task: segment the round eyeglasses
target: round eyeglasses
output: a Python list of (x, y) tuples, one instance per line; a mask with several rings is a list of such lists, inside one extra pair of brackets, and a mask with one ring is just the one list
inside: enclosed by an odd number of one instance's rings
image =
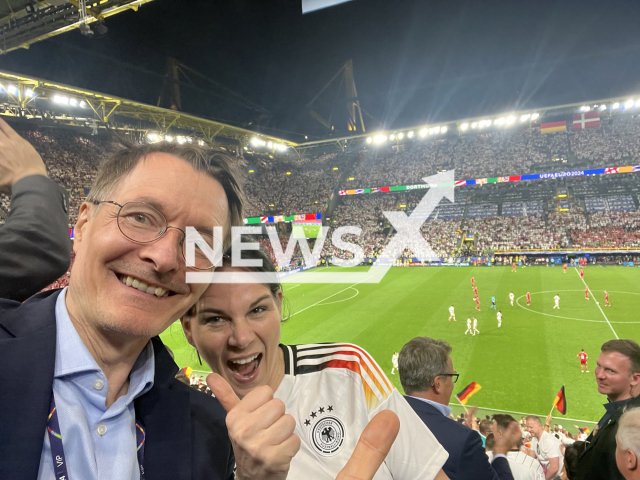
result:
[[(165, 216), (158, 210), (148, 203), (135, 201), (122, 204), (112, 201), (93, 201), (97, 205), (104, 203), (111, 204), (120, 207), (117, 216), (117, 222), (120, 232), (128, 239), (139, 244), (151, 243), (159, 239), (171, 228), (181, 232), (180, 249), (184, 260), (187, 267), (199, 270), (210, 270), (216, 266), (196, 243), (193, 265), (187, 261), (186, 248), (186, 232), (178, 227), (169, 226)], [(213, 235), (201, 232), (197, 232), (214, 252), (215, 241)]]

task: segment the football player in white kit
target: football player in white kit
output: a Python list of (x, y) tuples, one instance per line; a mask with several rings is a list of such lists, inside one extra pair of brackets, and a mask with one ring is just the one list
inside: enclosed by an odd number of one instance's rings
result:
[(448, 321), (451, 321), (452, 318), (454, 322), (455, 320), (456, 322), (455, 315), (454, 307), (452, 304), (449, 308), (449, 311), (450, 315)]
[[(267, 385), (273, 392), (273, 398), (283, 402), (286, 413), (277, 422), (295, 421), (295, 433), (300, 440), (300, 448), (291, 461), (287, 478), (311, 480), (334, 480), (349, 459), (364, 428), (379, 411), (391, 410), (400, 418), (400, 431), (389, 453), (373, 478), (377, 480), (405, 479), (426, 480), (445, 478), (441, 469), (448, 457), (446, 451), (393, 385), (370, 355), (357, 345), (343, 343), (280, 345), (282, 314), (282, 291), (279, 283), (216, 283), (207, 289), (196, 305), (182, 318), (182, 325), (187, 339), (220, 377), (214, 377), (212, 381), (226, 381), (241, 400), (234, 410), (242, 406), (263, 409), (273, 401), (265, 388), (253, 390)], [(244, 259), (262, 259), (262, 267), (230, 267), (230, 258), (225, 257), (223, 266), (215, 272), (244, 272), (275, 273), (275, 268), (267, 256), (260, 250), (245, 250)], [(227, 417), (227, 426), (232, 416), (235, 422), (249, 422), (232, 410)], [(267, 403), (252, 407), (259, 397)], [(254, 426), (242, 424), (236, 431)]]
[(497, 312), (498, 328), (500, 328), (501, 327), (502, 315), (501, 311), (499, 311)]
[(554, 301), (555, 303), (553, 309), (560, 309), (559, 304), (560, 300), (560, 297), (557, 293), (554, 297)]
[(391, 374), (394, 375), (396, 370), (398, 369), (398, 360), (399, 354), (398, 352), (394, 352), (394, 353), (392, 356), (392, 369)]
[(511, 306), (514, 306), (514, 299), (515, 297), (513, 292), (512, 291), (509, 295), (510, 301)]
[(472, 321), (470, 316), (467, 320), (467, 330), (465, 331), (465, 335), (469, 333), (470, 333), (473, 335), (472, 325)]
[(473, 317), (473, 335), (479, 334), (480, 333), (478, 329), (477, 330), (478, 322), (478, 321), (476, 317)]

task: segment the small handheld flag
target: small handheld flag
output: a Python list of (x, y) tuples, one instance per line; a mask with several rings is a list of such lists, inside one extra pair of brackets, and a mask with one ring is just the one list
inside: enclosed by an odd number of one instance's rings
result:
[(460, 393), (456, 394), (456, 397), (462, 405), (466, 405), (467, 402), (470, 397), (481, 389), (481, 385), (477, 384), (476, 382), (472, 382), (461, 391)]
[(562, 415), (566, 415), (566, 403), (564, 385), (563, 385), (554, 400), (553, 405)]
[(188, 367), (183, 367), (183, 369), (182, 369), (187, 377), (191, 377), (192, 372), (193, 372), (192, 368), (187, 366)]

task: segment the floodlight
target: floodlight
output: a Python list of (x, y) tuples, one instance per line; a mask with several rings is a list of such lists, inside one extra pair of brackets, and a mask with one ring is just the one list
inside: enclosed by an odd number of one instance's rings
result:
[(469, 124), (465, 122), (460, 125), (460, 129), (464, 131), (468, 129), (469, 128)]
[(532, 114), (531, 115), (531, 120), (533, 121), (537, 119), (540, 115), (538, 113), (534, 113)]
[(389, 137), (390, 140), (395, 140), (396, 136), (395, 138), (395, 134), (391, 134)]
[(268, 148), (272, 148), (273, 146), (273, 142), (271, 141), (270, 140), (267, 144)]
[(54, 95), (54, 102), (59, 104), (68, 105), (69, 103), (69, 98), (65, 96), (59, 95)]
[(205, 144), (206, 143), (202, 140), (198, 140), (198, 145), (200, 146), (204, 146)]
[(259, 145), (260, 141), (257, 137), (253, 137), (250, 142), (252, 142), (250, 143), (256, 146)]
[(88, 108), (88, 104), (84, 101), (81, 101), (79, 104), (80, 108)]
[(443, 126), (443, 128), (442, 126), (440, 132), (444, 134), (445, 133), (447, 132), (448, 128), (447, 126)]
[(601, 104), (603, 105), (600, 105), (599, 110), (602, 111), (606, 109), (606, 105), (605, 104)]
[(413, 131), (409, 131), (407, 135), (409, 137), (407, 138), (412, 138), (414, 136), (414, 132)]
[(74, 107), (78, 105), (78, 101), (74, 98), (70, 98), (69, 100), (69, 104), (70, 106), (74, 106)]
[(168, 142), (173, 142), (174, 138), (173, 136), (167, 135), (166, 137), (165, 135), (165, 140)]
[(400, 141), (401, 140), (404, 138), (404, 133), (400, 132), (397, 137)]
[(505, 123), (506, 119), (503, 117), (499, 117), (495, 122), (496, 125), (503, 125)]
[(373, 137), (373, 142), (376, 143), (381, 143), (386, 141), (387, 139), (386, 135), (385, 135), (380, 134)]
[(634, 105), (634, 101), (631, 99), (626, 102), (625, 101), (624, 107), (627, 108), (632, 108)]
[(474, 122), (471, 124), (471, 128), (474, 129), (478, 127), (478, 122)]
[(186, 143), (186, 138), (182, 136), (178, 136), (177, 138), (177, 142), (180, 144), (182, 144)]
[(614, 102), (616, 103), (612, 104), (611, 109), (614, 110), (618, 109), (620, 107), (620, 103), (618, 102)]
[(506, 118), (506, 124), (509, 125), (513, 124), (515, 121), (515, 116), (511, 115)]
[(530, 114), (525, 114), (520, 117), (520, 121), (523, 122), (527, 121), (531, 116)]
[(372, 139), (371, 137), (367, 137), (366, 142), (366, 143), (370, 144), (372, 143)]
[(640, 100), (636, 100), (635, 105), (635, 107), (640, 107)]
[(425, 128), (424, 128), (420, 130), (419, 134), (421, 137), (425, 137), (428, 133), (428, 130)]
[(18, 89), (17, 87), (13, 85), (9, 85), (7, 89), (8, 93), (9, 93), (13, 95), (17, 95), (18, 93)]
[(35, 96), (35, 92), (31, 89), (27, 89), (25, 92), (26, 96), (30, 98), (33, 98)]
[(441, 129), (441, 128), (442, 127), (438, 126), (433, 129), (436, 134), (440, 133)]
[(148, 141), (152, 143), (157, 142), (160, 140), (160, 136), (156, 133), (148, 133), (147, 136)]
[(6, 90), (4, 90), (4, 87), (1, 83), (0, 86), (0, 93), (2, 93)]
[(586, 112), (590, 111), (590, 107), (585, 105), (581, 107), (580, 106), (580, 111)]

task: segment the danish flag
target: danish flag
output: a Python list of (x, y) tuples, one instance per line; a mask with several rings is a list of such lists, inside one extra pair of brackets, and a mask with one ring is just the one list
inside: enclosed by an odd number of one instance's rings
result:
[(595, 128), (600, 126), (600, 114), (598, 111), (588, 112), (580, 114), (573, 114), (573, 128), (574, 130), (590, 128)]
[(605, 170), (605, 174), (614, 174), (619, 173), (618, 168), (619, 167), (614, 167), (610, 168), (606, 168)]

